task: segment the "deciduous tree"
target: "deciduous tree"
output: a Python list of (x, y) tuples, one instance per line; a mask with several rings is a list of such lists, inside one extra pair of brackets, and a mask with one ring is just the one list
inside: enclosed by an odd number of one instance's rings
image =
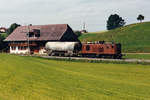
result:
[(7, 33), (10, 34), (18, 27), (22, 25), (16, 24), (18, 23), (14, 23), (12, 24), (11, 25), (8, 29)]
[(116, 14), (113, 15), (110, 15), (107, 22), (107, 29), (110, 30), (120, 27), (124, 26), (126, 22), (124, 21), (126, 20), (122, 19), (123, 18)]
[(137, 20), (141, 22), (142, 22), (142, 19), (143, 21), (145, 17), (141, 14), (139, 16), (138, 14)]

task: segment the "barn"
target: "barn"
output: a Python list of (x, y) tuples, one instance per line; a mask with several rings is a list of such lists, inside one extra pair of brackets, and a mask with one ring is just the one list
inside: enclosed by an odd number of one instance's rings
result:
[(14, 30), (14, 31), (3, 41), (8, 42), (9, 46), (9, 52), (12, 54), (25, 54), (29, 53), (34, 54), (44, 54), (45, 52), (45, 44), (50, 41), (55, 41), (53, 42), (60, 41), (67, 41), (74, 42), (79, 41), (77, 37), (74, 33), (70, 26), (67, 24), (55, 24), (51, 25), (35, 25), (25, 26), (21, 26)]

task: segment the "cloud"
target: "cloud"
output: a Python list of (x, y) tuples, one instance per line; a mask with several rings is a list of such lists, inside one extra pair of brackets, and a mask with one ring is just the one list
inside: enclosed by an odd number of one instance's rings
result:
[(149, 15), (150, 7), (149, 9), (150, 4), (150, 0), (62, 0), (58, 1), (54, 0), (6, 0), (1, 2), (0, 10), (1, 14), (0, 19), (1, 25), (8, 26), (12, 23), (15, 22), (22, 24), (30, 24), (28, 23), (37, 24), (61, 24), (65, 23), (69, 24), (72, 28), (76, 30), (78, 29), (82, 29), (83, 22), (86, 22), (87, 30), (92, 31), (105, 30), (106, 28), (106, 22), (110, 14), (118, 13), (116, 14), (118, 14), (125, 19), (128, 24), (131, 23), (137, 22), (136, 18), (138, 14), (142, 14), (146, 16), (146, 20), (150, 20), (150, 13)]

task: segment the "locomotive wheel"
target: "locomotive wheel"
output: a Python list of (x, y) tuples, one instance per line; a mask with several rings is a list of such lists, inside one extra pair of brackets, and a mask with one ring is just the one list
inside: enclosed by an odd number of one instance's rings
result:
[(116, 59), (122, 59), (122, 56), (118, 55), (117, 54)]
[(102, 58), (102, 55), (97, 55), (98, 58)]
[(96, 58), (96, 55), (94, 54), (93, 54), (88, 57), (95, 58)]
[(81, 57), (86, 57), (86, 55), (85, 54), (81, 54)]
[(121, 59), (121, 57), (117, 55), (115, 55), (114, 54), (113, 59)]

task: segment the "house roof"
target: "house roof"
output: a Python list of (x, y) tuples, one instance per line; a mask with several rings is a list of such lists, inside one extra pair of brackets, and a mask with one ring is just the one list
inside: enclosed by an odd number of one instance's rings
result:
[(36, 29), (40, 30), (40, 37), (34, 37), (30, 38), (32, 37), (28, 38), (32, 41), (33, 40), (37, 41), (41, 41), (45, 40), (45, 41), (49, 40), (53, 41), (54, 40), (60, 40), (61, 38), (67, 30), (69, 26), (66, 24), (56, 24), (52, 25), (42, 25), (26, 26), (21, 26), (14, 30), (4, 41), (26, 41), (27, 39), (27, 34), (29, 31), (30, 29), (30, 33), (33, 29)]
[(7, 30), (5, 27), (0, 27), (0, 31), (2, 29)]

